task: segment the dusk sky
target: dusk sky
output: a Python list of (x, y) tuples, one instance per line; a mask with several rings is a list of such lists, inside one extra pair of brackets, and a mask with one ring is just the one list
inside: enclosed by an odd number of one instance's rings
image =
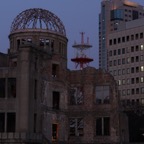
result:
[[(89, 50), (88, 51), (88, 55), (94, 59), (94, 62), (89, 66), (93, 66), (97, 68), (98, 68), (98, 15), (100, 12), (100, 6), (101, 0), (1, 0), (0, 11), (0, 52), (8, 53), (7, 52), (8, 47), (9, 49), (9, 41), (8, 36), (10, 33), (10, 27), (13, 20), (19, 13), (27, 9), (32, 8), (41, 8), (46, 9), (50, 11), (59, 17), (65, 26), (67, 36), (68, 40), (68, 68), (73, 69), (74, 67), (74, 63), (70, 62), (70, 59), (75, 56), (74, 48), (71, 48), (75, 40), (77, 43), (81, 41), (80, 32), (85, 32), (85, 42), (88, 36), (89, 37), (89, 41), (94, 46)], [(143, 5), (144, 5), (144, 0), (131, 0)]]

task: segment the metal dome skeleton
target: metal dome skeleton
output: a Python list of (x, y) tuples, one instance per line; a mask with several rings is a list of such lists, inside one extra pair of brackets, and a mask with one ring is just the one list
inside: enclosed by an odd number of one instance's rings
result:
[(18, 15), (17, 16), (12, 23), (10, 32), (13, 33), (17, 31), (33, 29), (31, 30), (47, 30), (53, 32), (55, 32), (61, 34), (65, 36), (66, 34), (65, 28), (63, 24), (59, 18), (56, 15), (49, 11), (44, 9), (36, 8), (32, 8), (34, 9), (28, 9), (22, 12)]

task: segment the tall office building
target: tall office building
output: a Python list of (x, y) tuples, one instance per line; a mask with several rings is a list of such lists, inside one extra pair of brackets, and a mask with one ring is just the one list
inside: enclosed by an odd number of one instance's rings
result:
[(138, 19), (133, 21), (127, 22), (122, 26), (121, 27), (119, 31), (109, 34), (109, 51), (108, 49), (109, 57), (109, 67), (108, 69), (113, 76), (114, 76), (118, 83), (121, 97), (121, 100), (126, 100), (139, 101), (142, 103), (144, 103), (144, 52), (144, 18), (140, 19)]
[[(119, 86), (118, 86), (121, 102), (121, 110), (126, 112), (127, 116), (127, 120), (129, 125), (128, 136), (129, 134), (129, 142), (144, 142), (144, 126), (143, 122), (144, 118), (144, 18), (144, 14), (143, 7), (133, 2), (125, 1), (114, 1), (103, 1), (102, 9), (106, 11), (105, 9), (113, 3), (109, 9), (106, 14), (108, 14), (109, 10), (109, 19), (104, 21), (102, 25), (106, 24), (105, 32), (102, 28), (102, 33), (99, 33), (103, 36), (102, 46), (100, 50), (100, 54), (104, 55), (104, 51), (107, 59), (100, 58), (101, 61), (100, 66), (104, 69), (103, 61), (107, 65), (106, 69), (113, 75)], [(123, 131), (123, 135), (125, 135), (126, 131), (124, 127)]]
[(134, 2), (131, 2), (127, 0), (103, 0), (101, 3), (101, 12), (99, 15), (99, 67), (106, 70), (108, 69), (108, 36), (110, 32), (117, 31), (118, 27), (128, 21), (133, 21), (131, 20), (139, 19), (144, 17), (144, 11), (143, 6), (140, 5)]

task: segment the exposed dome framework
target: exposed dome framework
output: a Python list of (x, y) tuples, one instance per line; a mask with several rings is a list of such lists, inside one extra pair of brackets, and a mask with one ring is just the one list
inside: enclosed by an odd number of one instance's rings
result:
[(22, 12), (18, 15), (17, 16), (12, 23), (11, 28), (11, 33), (21, 30), (32, 29), (40, 29), (47, 30), (58, 33), (63, 35), (67, 35), (66, 34), (65, 28), (62, 22), (56, 15), (49, 11), (44, 9), (36, 8), (32, 8), (34, 9), (28, 9)]

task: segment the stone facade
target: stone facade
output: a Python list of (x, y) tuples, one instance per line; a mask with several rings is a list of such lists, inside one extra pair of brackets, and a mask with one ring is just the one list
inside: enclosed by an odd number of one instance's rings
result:
[[(77, 127), (75, 127), (75, 133), (70, 130), (69, 137), (70, 144), (71, 143), (119, 143), (120, 139), (120, 134), (119, 117), (120, 115), (118, 111), (119, 111), (118, 102), (118, 97), (116, 84), (112, 76), (109, 74), (91, 67), (88, 67), (82, 70), (72, 71), (71, 71), (69, 76), (70, 88), (76, 90), (75, 101), (76, 101), (76, 96), (77, 96), (77, 102), (73, 102), (71, 96), (72, 98), (72, 94), (69, 95), (69, 99), (68, 114), (69, 121), (72, 119), (76, 119), (81, 118), (83, 121), (83, 127), (81, 134), (77, 133)], [(79, 90), (81, 92), (76, 92)], [(78, 101), (80, 99), (82, 101)]]
[[(7, 54), (0, 53), (0, 143), (6, 144), (10, 143), (29, 144), (69, 143), (69, 144), (78, 143), (95, 143), (99, 144), (103, 143), (108, 144), (113, 144), (120, 143), (120, 124), (119, 101), (119, 97), (115, 81), (111, 75), (100, 70), (98, 70), (92, 67), (88, 67), (81, 70), (72, 71), (67, 69), (67, 45), (68, 39), (64, 33), (57, 32), (46, 29), (37, 29), (33, 28), (29, 29), (22, 29), (25, 27), (15, 29), (16, 25), (17, 24), (13, 23), (14, 27), (9, 35), (10, 47)], [(42, 10), (36, 9), (39, 14)]]

